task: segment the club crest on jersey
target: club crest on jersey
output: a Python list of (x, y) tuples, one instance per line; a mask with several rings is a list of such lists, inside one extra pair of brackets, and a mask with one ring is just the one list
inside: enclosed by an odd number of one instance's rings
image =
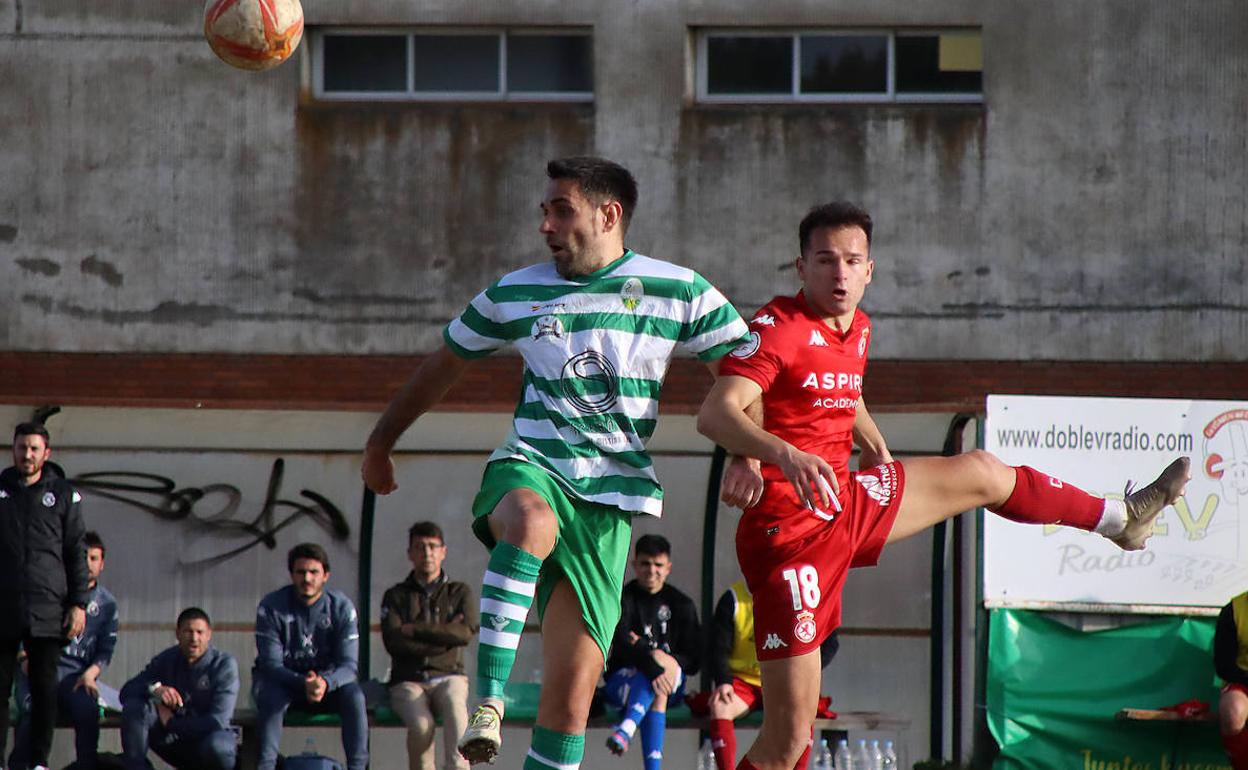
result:
[(91, 600), (88, 604), (86, 609), (86, 613), (90, 616), (98, 616), (100, 611), (99, 605), (95, 600)]
[(761, 346), (761, 337), (757, 332), (751, 331), (747, 340), (739, 345), (731, 351), (730, 355), (734, 357), (743, 359), (748, 358), (755, 354)]
[(808, 344), (810, 346), (828, 347), (828, 344), (822, 335), (818, 330), (812, 330)]
[(47, 492), (42, 496), (41, 501), (44, 506), (49, 508), (54, 506), (56, 502), (56, 498), (54, 494), (50, 492)]
[(332, 621), (329, 615), (325, 614), (319, 619), (318, 623), (321, 628), (327, 629), (331, 627)]
[(892, 465), (883, 465), (872, 469), (868, 472), (855, 474), (855, 479), (864, 489), (866, 494), (882, 506), (889, 506), (895, 494), (897, 483), (896, 473)]
[(10, 497), (7, 491), (3, 490), (0, 490), (0, 499), (7, 499)]
[(625, 281), (621, 289), (620, 294), (621, 301), (625, 308), (631, 312), (636, 310), (644, 297), (644, 288), (642, 283), (639, 279), (634, 277)]
[(545, 315), (538, 318), (535, 322), (531, 331), (531, 335), (534, 340), (539, 340), (546, 337), (557, 339), (562, 339), (564, 328), (560, 319), (553, 315)]
[(869, 328), (864, 328), (860, 337), (858, 345), (858, 356), (861, 357), (865, 354), (866, 347), (868, 343)]
[(796, 616), (797, 621), (794, 630), (794, 637), (803, 643), (807, 644), (813, 641), (817, 632), (817, 626), (812, 612), (804, 611)]
[(774, 327), (776, 322), (774, 316), (769, 314), (760, 314), (749, 322), (752, 324), (756, 324)]
[(206, 674), (201, 676), (198, 680), (196, 684), (196, 688), (201, 690), (205, 690), (209, 689), (211, 683), (209, 678)]

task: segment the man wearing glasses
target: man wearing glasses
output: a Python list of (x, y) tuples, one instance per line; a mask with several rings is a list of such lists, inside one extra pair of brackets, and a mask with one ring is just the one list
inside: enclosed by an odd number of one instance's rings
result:
[(407, 554), (413, 568), (405, 580), (387, 590), (383, 599), (381, 613), (383, 642), (392, 659), (390, 683), (390, 703), (408, 728), (407, 742), (410, 770), (434, 770), (434, 717), (440, 717), (444, 726), (444, 769), (463, 770), (469, 765), (456, 749), (457, 740), (467, 727), (468, 682), (463, 665), (463, 651), (478, 630), (476, 601), (468, 584), (449, 580), (442, 569), (447, 550), (442, 531), (434, 522), (418, 522), (410, 528)]

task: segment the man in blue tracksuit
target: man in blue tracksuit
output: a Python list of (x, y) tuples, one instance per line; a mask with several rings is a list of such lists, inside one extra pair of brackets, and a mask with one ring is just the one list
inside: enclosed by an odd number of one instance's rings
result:
[(287, 557), (292, 583), (265, 596), (259, 604), (256, 621), (257, 658), (253, 672), (253, 696), (257, 707), (260, 750), (257, 770), (274, 770), (285, 712), (291, 707), (304, 711), (338, 713), (342, 722), (342, 740), (349, 770), (364, 770), (368, 762), (368, 729), (364, 695), (357, 681), (359, 637), (357, 613), (351, 600), (340, 592), (325, 588), (331, 569), (326, 551), (318, 544), (306, 543), (293, 547)]
[(230, 724), (240, 687), (238, 665), (232, 656), (211, 646), (211, 620), (202, 609), (192, 607), (182, 611), (177, 620), (177, 645), (160, 652), (140, 674), (128, 681), (121, 690), (123, 709), (122, 744), (126, 770), (146, 770), (148, 748), (171, 765), (182, 770), (233, 770), (236, 761), (237, 741)]
[[(86, 610), (85, 629), (63, 649), (57, 668), (57, 712), (72, 724), (75, 730), (76, 768), (82, 770), (95, 770), (99, 732), (99, 695), (98, 678), (111, 661), (116, 643), (118, 624), (117, 599), (97, 581), (104, 567), (105, 547), (97, 532), (87, 531), (85, 537), (90, 592)], [(15, 732), (14, 748), (10, 760), (10, 769), (29, 767), (30, 720), (29, 715), (29, 686), (25, 677), (20, 677), (18, 687), (18, 701), (23, 707)]]

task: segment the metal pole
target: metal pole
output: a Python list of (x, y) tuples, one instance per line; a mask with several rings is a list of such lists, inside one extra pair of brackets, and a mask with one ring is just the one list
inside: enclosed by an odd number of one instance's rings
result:
[[(711, 467), (709, 472), (705, 502), (702, 549), (702, 570), (701, 615), (703, 628), (709, 629), (714, 610), (715, 595), (714, 574), (715, 549), (720, 486), (727, 454), (724, 448), (716, 446), (712, 456)], [(701, 683), (703, 690), (709, 691), (713, 685), (711, 666), (705, 665), (701, 673)], [(709, 651), (705, 659), (709, 660)]]
[(365, 486), (362, 499), (359, 550), (359, 568), (357, 594), (357, 614), (359, 619), (361, 640), (359, 655), (359, 681), (364, 682), (371, 678), (371, 580), (376, 495)]

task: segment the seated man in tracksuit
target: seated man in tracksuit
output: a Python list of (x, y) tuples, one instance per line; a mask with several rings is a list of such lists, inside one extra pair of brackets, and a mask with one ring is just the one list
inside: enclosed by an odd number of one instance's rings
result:
[[(63, 649), (57, 668), (57, 709), (60, 717), (68, 720), (75, 730), (76, 770), (95, 770), (99, 733), (99, 685), (96, 680), (111, 661), (116, 643), (118, 624), (117, 602), (111, 593), (97, 582), (104, 566), (105, 547), (97, 532), (87, 531), (85, 537), (90, 592), (86, 610), (85, 629)], [(14, 748), (9, 761), (10, 770), (18, 770), (29, 766), (30, 721), (29, 708), (29, 683), (23, 675), (18, 681), (18, 702), (23, 707), (15, 730)]]
[(237, 738), (230, 725), (240, 686), (238, 664), (232, 656), (211, 646), (212, 631), (210, 618), (202, 609), (191, 607), (182, 611), (177, 620), (177, 645), (160, 652), (140, 674), (125, 683), (121, 691), (123, 710), (122, 742), (124, 763), (127, 770), (147, 770), (149, 748), (173, 767), (183, 770), (234, 770), (237, 752)]
[(285, 713), (290, 708), (312, 712), (332, 711), (340, 716), (348, 770), (364, 770), (368, 762), (368, 728), (364, 694), (357, 681), (359, 637), (357, 612), (351, 600), (343, 593), (325, 588), (331, 571), (328, 556), (320, 545), (305, 542), (291, 549), (287, 559), (292, 584), (267, 594), (259, 604), (256, 621), (257, 658), (253, 672), (253, 697), (257, 707), (259, 747), (258, 770), (274, 770)]
[(617, 755), (623, 755), (640, 725), (645, 770), (658, 770), (661, 766), (668, 704), (681, 702), (686, 677), (697, 672), (700, 632), (695, 605), (687, 595), (666, 583), (671, 570), (671, 545), (663, 536), (646, 534), (635, 543), (633, 566), (636, 577), (622, 588), (621, 617), (616, 629), (606, 667), (605, 702), (620, 710), (622, 719), (607, 741), (607, 747)]

